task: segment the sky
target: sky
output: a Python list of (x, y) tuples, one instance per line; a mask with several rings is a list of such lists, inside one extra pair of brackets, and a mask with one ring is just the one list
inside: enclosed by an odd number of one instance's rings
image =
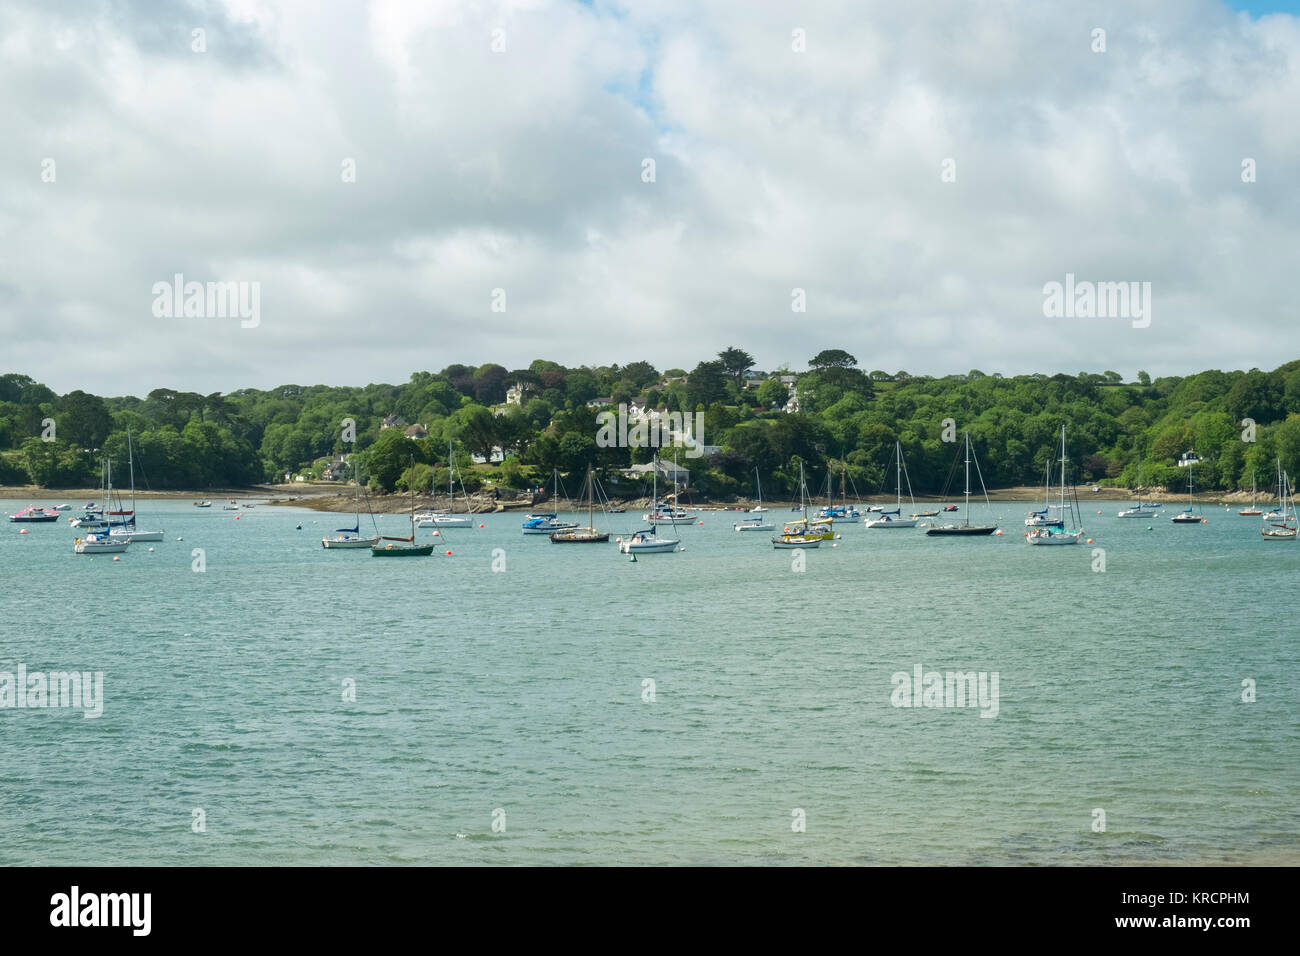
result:
[[(143, 0), (7, 0), (0, 8), (0, 372), (25, 372), (56, 390), (142, 395), (159, 386), (206, 393), (286, 384), (404, 382), (416, 370), (496, 362), (514, 369), (541, 357), (572, 366), (650, 361), (659, 368), (689, 367), (731, 345), (749, 350), (760, 369), (801, 368), (821, 349), (844, 348), (866, 369), (919, 374), (1113, 371), (1175, 376), (1209, 368), (1271, 368), (1300, 356), (1294, 280), (1300, 167), (1300, 3), (1205, 0), (1090, 2), (779, 0), (483, 0), (455, 3), (222, 0), (162, 6)], [(1048, 314), (1046, 288), (1074, 284), (1133, 282), (1151, 290), (1147, 316)], [(205, 299), (188, 315), (159, 292), (179, 274), (185, 283), (237, 282), (258, 310), (224, 315)]]

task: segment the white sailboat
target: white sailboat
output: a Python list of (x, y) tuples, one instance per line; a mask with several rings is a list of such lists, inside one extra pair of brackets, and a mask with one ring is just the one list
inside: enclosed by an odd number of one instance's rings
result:
[[(539, 535), (576, 530), (578, 526), (577, 522), (559, 520), (557, 512), (538, 512), (527, 514), (520, 530), (525, 534)], [(554, 490), (552, 496), (552, 502), (559, 502), (559, 471), (557, 467), (553, 472)]]
[(336, 536), (322, 538), (322, 546), (326, 549), (356, 549), (371, 548), (378, 545), (380, 538), (378, 534), (368, 537), (361, 536), (359, 528), (359, 508), (360, 498), (359, 465), (354, 453), (354, 482), (356, 493), (354, 512), (355, 523), (352, 528), (336, 529)]
[[(680, 538), (669, 539), (658, 537), (656, 524), (652, 524), (648, 530), (637, 531), (629, 538), (619, 540), (619, 549), (621, 553), (633, 555), (648, 553), (667, 553), (676, 552), (680, 543)], [(657, 513), (657, 454), (652, 463), (652, 493), (651, 514)], [(674, 523), (674, 531), (676, 535), (676, 528)]]
[[(918, 519), (914, 517), (903, 518), (901, 514), (901, 489), (904, 471), (900, 441), (896, 440), (896, 509), (891, 512), (881, 512), (881, 517), (864, 519), (864, 528), (912, 528), (916, 527)], [(910, 476), (908, 480), (909, 490), (909, 498), (914, 509), (915, 503), (910, 486)]]
[(1263, 514), (1257, 506), (1257, 477), (1254, 471), (1252, 473), (1252, 500), (1250, 508), (1238, 511), (1239, 516), (1260, 516)]
[(1044, 508), (1037, 511), (1031, 511), (1024, 521), (1025, 526), (1032, 527), (1064, 528), (1063, 516), (1052, 517), (1051, 513), (1053, 506), (1050, 501), (1051, 483), (1051, 460), (1045, 464), (1045, 491)]
[[(766, 523), (762, 517), (755, 517), (733, 524), (733, 530), (738, 532), (743, 531), (767, 531), (774, 530), (774, 524)], [(762, 507), (761, 488), (761, 483), (757, 466), (754, 470), (755, 474), (758, 504), (750, 513), (760, 515), (768, 510)]]
[(128, 454), (131, 488), (131, 510), (125, 522), (119, 527), (111, 528), (109, 533), (111, 537), (119, 538), (124, 537), (134, 542), (139, 541), (147, 542), (160, 541), (164, 539), (165, 531), (142, 531), (138, 529), (136, 521), (137, 517), (134, 477), (132, 433), (128, 427), (127, 433), (128, 441)]
[(1296, 540), (1297, 530), (1296, 517), (1293, 504), (1288, 508), (1289, 494), (1289, 480), (1286, 472), (1280, 468), (1280, 456), (1278, 463), (1279, 477), (1279, 508), (1274, 514), (1277, 520), (1271, 520), (1268, 526), (1261, 529), (1261, 534), (1266, 538), (1275, 540), (1284, 539)]
[[(1063, 520), (1060, 527), (1053, 526), (1035, 527), (1026, 534), (1026, 543), (1030, 545), (1077, 545), (1084, 533), (1081, 527), (1077, 530), (1067, 530), (1064, 526), (1065, 508), (1066, 510), (1065, 493), (1066, 469), (1067, 462), (1065, 438), (1066, 429), (1063, 423), (1061, 430), (1061, 454), (1060, 465), (1061, 475), (1059, 503), (1058, 507)], [(1075, 513), (1076, 524), (1082, 524)]]
[(1189, 477), (1189, 487), (1188, 508), (1170, 518), (1173, 523), (1188, 524), (1204, 524), (1204, 518), (1199, 514), (1193, 512), (1194, 498), (1193, 472), (1195, 457), (1193, 452), (1189, 457), (1189, 462), (1187, 466)]
[[(103, 531), (94, 531), (81, 538), (74, 539), (74, 552), (80, 554), (119, 553), (127, 550), (131, 542), (130, 538), (114, 537)], [(108, 512), (111, 507), (111, 461), (105, 456), (101, 469), (101, 485), (104, 490), (104, 502), (103, 511)]]
[(448, 461), (449, 465), (449, 506), (447, 512), (426, 512), (415, 516), (417, 527), (436, 527), (440, 528), (459, 527), (473, 527), (474, 522), (471, 514), (458, 515), (454, 513), (454, 468), (453, 443), (449, 441)]
[(1156, 516), (1159, 512), (1159, 506), (1152, 503), (1146, 503), (1142, 501), (1141, 492), (1141, 456), (1139, 452), (1137, 463), (1137, 485), (1135, 489), (1137, 498), (1137, 503), (1135, 507), (1117, 512), (1117, 518), (1150, 518)]

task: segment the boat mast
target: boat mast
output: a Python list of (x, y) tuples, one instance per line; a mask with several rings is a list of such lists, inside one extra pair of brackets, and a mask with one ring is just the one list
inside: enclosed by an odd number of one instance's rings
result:
[(969, 527), (969, 494), (970, 492), (969, 485), (970, 443), (968, 430), (965, 434), (966, 449), (965, 454), (965, 507), (964, 526)]
[(898, 510), (901, 519), (901, 443), (896, 439), (896, 506)]
[(678, 519), (676, 512), (680, 509), (680, 499), (678, 481), (678, 457), (676, 449), (674, 451), (674, 463), (673, 484), (674, 488), (673, 499), (673, 519), (674, 536), (676, 540), (680, 541), (680, 532), (676, 531)]
[[(132, 505), (129, 526), (134, 528), (136, 511), (134, 478), (133, 459), (133, 449), (130, 429), (128, 426), (128, 451), (131, 491), (131, 503)], [(124, 529), (129, 525), (123, 524)]]
[(657, 526), (653, 521), (654, 516), (657, 514), (657, 450), (652, 456), (652, 499), (650, 513), (652, 517), (652, 530), (657, 534)]
[(1066, 455), (1065, 432), (1065, 426), (1063, 423), (1062, 428), (1062, 443), (1060, 499), (1060, 516), (1062, 520), (1062, 525), (1064, 528), (1064, 505), (1065, 483)]

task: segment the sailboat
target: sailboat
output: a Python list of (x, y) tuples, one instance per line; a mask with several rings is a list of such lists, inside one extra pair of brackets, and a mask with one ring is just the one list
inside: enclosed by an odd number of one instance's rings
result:
[(1137, 460), (1137, 484), (1135, 488), (1137, 503), (1134, 508), (1123, 510), (1117, 513), (1118, 518), (1150, 518), (1156, 516), (1159, 512), (1159, 506), (1152, 503), (1146, 503), (1142, 501), (1141, 492), (1141, 468), (1142, 460), (1139, 452)]
[[(963, 521), (961, 525), (952, 524), (932, 526), (926, 530), (927, 536), (967, 536), (990, 535), (997, 531), (997, 525), (973, 526), (969, 523), (969, 502), (970, 492), (969, 473), (972, 456), (973, 455), (968, 431), (964, 433), (965, 443), (965, 505)], [(986, 499), (986, 503), (991, 513), (991, 507), (980, 474), (980, 481)], [(977, 475), (979, 475), (978, 461), (976, 460)]]
[[(774, 524), (766, 523), (762, 517), (757, 516), (733, 524), (733, 530), (738, 532), (743, 531), (769, 531), (774, 529)], [(762, 507), (761, 486), (758, 468), (754, 468), (758, 505), (750, 510), (752, 514), (760, 515), (768, 510)]]
[(453, 451), (453, 443), (449, 441), (448, 461), (449, 467), (449, 506), (447, 512), (427, 512), (416, 516), (417, 527), (473, 527), (474, 522), (471, 514), (458, 515), (454, 514), (454, 481), (455, 469)]
[(671, 506), (664, 502), (652, 508), (650, 512), (642, 516), (642, 520), (652, 524), (693, 525), (696, 519), (695, 515), (689, 511), (680, 507), (679, 500), (679, 487), (677, 483), (678, 476), (676, 451), (674, 454), (674, 490), (672, 494), (673, 503)]
[(428, 556), (432, 554), (434, 545), (415, 545), (416, 527), (415, 523), (414, 490), (412, 490), (412, 498), (410, 519), (411, 527), (411, 534), (407, 537), (381, 536), (381, 541), (386, 543), (376, 543), (371, 548), (372, 557), (401, 557)]
[(842, 503), (838, 506), (833, 503), (833, 479), (832, 475), (828, 470), (827, 479), (827, 505), (821, 509), (816, 520), (821, 519), (828, 519), (832, 522), (855, 522), (862, 517), (861, 512), (855, 507), (849, 505), (847, 501), (847, 467), (842, 464), (841, 484), (842, 494)]
[(1293, 502), (1290, 510), (1288, 510), (1289, 489), (1289, 481), (1286, 471), (1280, 471), (1279, 490), (1281, 522), (1271, 522), (1268, 527), (1261, 528), (1261, 533), (1265, 538), (1277, 540), (1286, 539), (1296, 539), (1297, 535), (1296, 517)]
[(356, 497), (354, 509), (355, 524), (352, 528), (336, 529), (337, 534), (333, 537), (322, 538), (322, 546), (326, 549), (358, 549), (377, 546), (380, 539), (378, 535), (367, 537), (360, 536), (359, 525), (360, 487), (359, 478), (359, 465), (354, 453), (354, 482), (356, 490)]
[(609, 534), (595, 529), (593, 520), (594, 506), (594, 484), (592, 467), (589, 463), (586, 479), (586, 489), (588, 500), (588, 526), (584, 528), (578, 528), (552, 532), (549, 536), (552, 543), (599, 543), (608, 542)]
[[(903, 518), (901, 514), (901, 487), (904, 470), (902, 461), (901, 442), (896, 439), (896, 509), (891, 512), (882, 512), (881, 517), (873, 519), (869, 518), (864, 519), (864, 528), (914, 528), (917, 524), (917, 516)], [(915, 503), (910, 486), (909, 477), (909, 498), (915, 508)]]
[[(1026, 543), (1032, 545), (1078, 545), (1084, 530), (1066, 530), (1064, 526), (1066, 466), (1067, 462), (1065, 438), (1066, 428), (1063, 423), (1061, 430), (1061, 475), (1059, 509), (1062, 517), (1061, 526), (1050, 526), (1036, 527), (1026, 533)], [(1076, 525), (1082, 525), (1076, 506), (1072, 509)]]
[(1257, 508), (1257, 496), (1256, 475), (1254, 471), (1252, 473), (1252, 502), (1250, 508), (1242, 510), (1238, 512), (1239, 516), (1261, 516), (1262, 512)]
[(1051, 471), (1051, 459), (1045, 464), (1045, 495), (1044, 508), (1037, 511), (1031, 511), (1024, 522), (1026, 526), (1033, 527), (1064, 528), (1063, 516), (1052, 517), (1050, 513), (1052, 508), (1050, 501), (1051, 481), (1050, 475)]
[(139, 531), (136, 523), (137, 517), (134, 480), (133, 449), (131, 432), (129, 427), (127, 431), (128, 445), (128, 455), (131, 485), (131, 509), (126, 516), (126, 520), (121, 523), (119, 527), (111, 528), (110, 537), (125, 537), (133, 541), (163, 541), (165, 531)]
[[(553, 532), (574, 530), (578, 527), (576, 522), (558, 520), (558, 512), (538, 512), (527, 514), (521, 528), (524, 534), (549, 534)], [(552, 501), (559, 501), (559, 471), (557, 467), (553, 472), (554, 487)]]
[[(657, 537), (657, 525), (652, 524), (649, 529), (635, 532), (630, 538), (619, 541), (619, 552), (635, 555), (645, 553), (661, 553), (676, 552), (680, 543), (680, 538), (669, 539)], [(656, 514), (657, 494), (657, 454), (652, 461), (652, 472), (653, 476), (651, 510), (650, 514)], [(674, 534), (678, 533), (674, 524)]]
[(800, 465), (800, 510), (805, 516), (802, 523), (802, 529), (788, 525), (783, 529), (783, 533), (777, 537), (771, 539), (774, 549), (802, 549), (819, 548), (822, 540), (827, 540), (823, 532), (810, 530), (805, 501), (806, 486), (804, 480), (803, 464), (801, 460)]
[(1170, 520), (1175, 523), (1205, 523), (1202, 516), (1193, 512), (1193, 471), (1195, 458), (1192, 454), (1187, 465), (1189, 476), (1189, 488), (1188, 507), (1183, 511), (1173, 516)]
[[(127, 550), (131, 542), (129, 537), (115, 537), (101, 530), (90, 532), (85, 538), (74, 539), (74, 552), (80, 554), (119, 553)], [(105, 457), (101, 466), (101, 485), (104, 495), (103, 509), (106, 513), (111, 506), (112, 487), (111, 482), (111, 460)]]

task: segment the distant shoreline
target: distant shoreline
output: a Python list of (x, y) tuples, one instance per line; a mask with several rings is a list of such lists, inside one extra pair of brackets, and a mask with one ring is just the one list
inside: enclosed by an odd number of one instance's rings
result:
[[(356, 500), (347, 484), (316, 482), (287, 485), (268, 485), (200, 490), (136, 491), (136, 498), (146, 500), (211, 501), (215, 506), (228, 499), (343, 513), (352, 511)], [(98, 488), (44, 489), (34, 486), (0, 486), (0, 500), (26, 503), (55, 501), (75, 506), (100, 499), (101, 492)], [(554, 505), (548, 501), (534, 505), (525, 497), (496, 499), (481, 493), (468, 496), (473, 513), (513, 512)], [(380, 513), (402, 513), (413, 506), (409, 495), (397, 493), (389, 495), (363, 494), (362, 510)], [(1018, 486), (989, 491), (991, 502), (1036, 504), (1045, 500), (1042, 487)], [(1124, 502), (1136, 500), (1136, 493), (1127, 489), (1102, 488), (1094, 494), (1090, 486), (1079, 486), (1077, 492), (1080, 506), (1086, 509), (1088, 501)], [(690, 493), (682, 494), (682, 506), (707, 511), (749, 510), (756, 502), (742, 497), (733, 502), (704, 502), (692, 505)], [(1248, 504), (1253, 496), (1247, 492), (1210, 492), (1196, 495), (1195, 500), (1203, 504)], [(1185, 493), (1143, 492), (1142, 499), (1160, 504), (1178, 504), (1186, 501)], [(932, 510), (929, 506), (946, 502), (961, 503), (962, 494), (945, 498), (927, 496), (915, 498), (917, 509)], [(418, 510), (447, 506), (447, 496), (417, 496), (414, 505)], [(852, 499), (850, 504), (894, 504), (895, 495), (881, 494)], [(648, 497), (613, 498), (615, 504), (629, 508), (648, 507)], [(765, 498), (764, 505), (775, 512), (791, 510), (798, 502)], [(1271, 504), (1274, 499), (1268, 495), (1255, 495), (1260, 506)], [(814, 498), (809, 504), (817, 509), (824, 505), (825, 498)], [(583, 507), (578, 499), (571, 499), (566, 507), (577, 509)], [(978, 502), (984, 495), (972, 495), (972, 502)], [(457, 506), (462, 509), (464, 499), (458, 497)]]

